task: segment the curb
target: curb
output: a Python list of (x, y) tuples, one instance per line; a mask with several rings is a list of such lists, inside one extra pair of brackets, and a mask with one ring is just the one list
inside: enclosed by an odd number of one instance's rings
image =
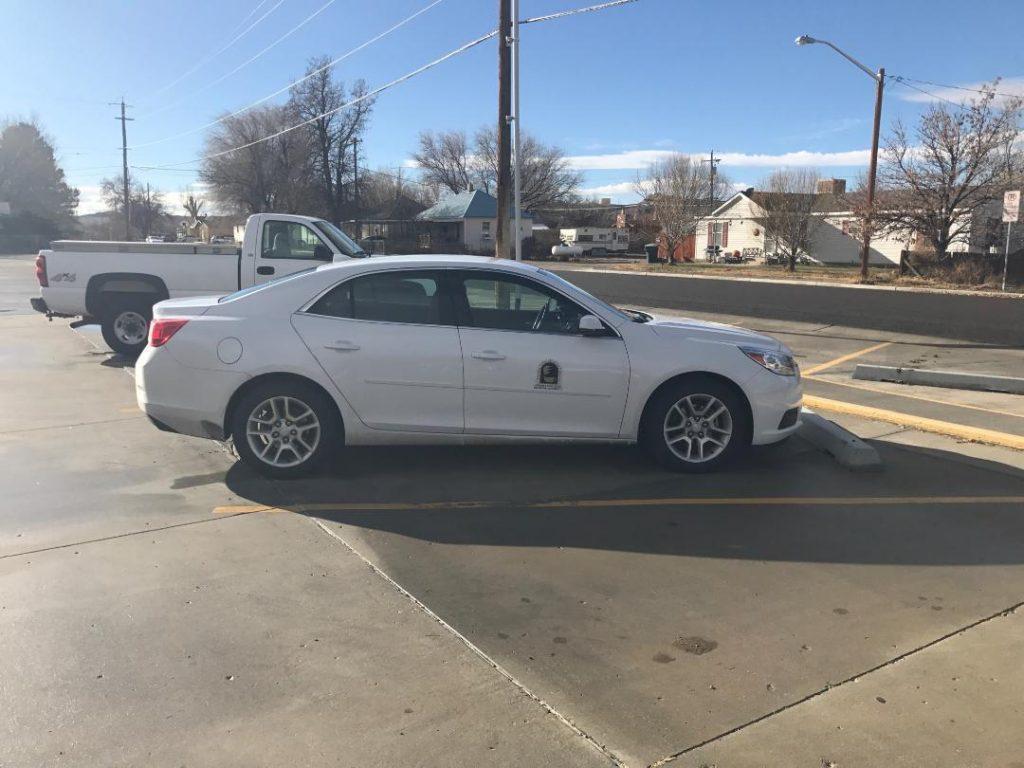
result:
[(855, 471), (865, 471), (882, 470), (883, 463), (876, 449), (866, 443), (854, 434), (835, 423), (805, 408), (801, 415), (802, 426), (799, 431), (800, 436), (817, 448), (829, 454), (842, 466)]
[(862, 380), (892, 382), (906, 384), (970, 390), (1000, 392), (1014, 394), (1024, 394), (1024, 379), (1013, 377), (953, 371), (930, 370), (885, 366), (857, 364), (852, 378)]

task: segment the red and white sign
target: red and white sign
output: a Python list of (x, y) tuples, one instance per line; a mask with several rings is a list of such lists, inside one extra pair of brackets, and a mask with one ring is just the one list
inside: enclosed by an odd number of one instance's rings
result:
[(1019, 220), (1021, 196), (1021, 190), (1009, 191), (1004, 192), (1002, 221), (1006, 223), (1015, 223)]

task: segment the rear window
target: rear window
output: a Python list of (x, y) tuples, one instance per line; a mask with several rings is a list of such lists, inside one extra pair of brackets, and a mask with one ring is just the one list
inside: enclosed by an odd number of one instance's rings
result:
[(223, 296), (218, 299), (218, 303), (223, 303), (244, 297), (257, 292), (265, 288), (285, 282), (296, 278), (314, 271), (317, 267), (311, 267), (269, 281), (251, 286)]

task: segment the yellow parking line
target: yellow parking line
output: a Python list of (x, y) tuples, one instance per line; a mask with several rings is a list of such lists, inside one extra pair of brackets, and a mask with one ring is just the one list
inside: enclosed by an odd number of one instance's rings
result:
[(894, 342), (884, 342), (866, 348), (859, 351), (847, 354), (810, 368), (802, 372), (806, 377), (823, 371), (846, 362), (878, 350), (891, 345)]
[(369, 511), (430, 511), (434, 510), (514, 508), (529, 509), (580, 509), (642, 507), (770, 506), (858, 506), (925, 505), (1004, 504), (1024, 504), (1024, 496), (924, 496), (880, 497), (700, 497), (620, 499), (593, 499), (552, 501), (522, 504), (481, 501), (410, 503), (341, 502), (337, 503), (312, 503), (291, 505), (286, 509), (276, 507), (253, 505), (222, 506), (214, 509), (214, 514), (246, 514), (265, 511), (275, 512), (286, 511), (307, 513)]
[[(861, 384), (805, 375), (804, 378), (828, 384), (878, 393), (887, 395), (918, 400), (943, 406), (970, 409), (998, 415), (1009, 416), (1024, 419), (1024, 413), (1017, 413), (967, 404), (941, 400), (927, 397), (922, 395), (896, 391)], [(905, 387), (906, 385), (896, 385)]]
[(803, 404), (813, 409), (851, 415), (894, 424), (919, 430), (967, 440), (981, 442), (1020, 450), (1024, 450), (1024, 436), (968, 426), (899, 412), (808, 395), (803, 395)]

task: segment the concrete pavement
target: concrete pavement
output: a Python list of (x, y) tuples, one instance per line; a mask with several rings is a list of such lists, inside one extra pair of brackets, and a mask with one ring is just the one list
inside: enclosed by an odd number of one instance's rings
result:
[[(1000, 617), (1024, 601), (1024, 461), (1019, 453), (843, 416), (841, 422), (876, 446), (887, 463), (881, 474), (851, 474), (798, 439), (761, 451), (728, 475), (683, 477), (662, 473), (631, 449), (612, 447), (383, 449), (347, 450), (327, 474), (298, 484), (256, 478), (216, 444), (158, 433), (134, 411), (129, 373), (61, 323), (0, 315), (0, 486), (0, 697), (0, 765), (651, 765), (673, 760), (685, 765), (1007, 765), (1024, 747), (1015, 700), (1022, 629), (1016, 617)], [(857, 331), (786, 325), (778, 331), (811, 369), (884, 341)], [(3, 292), (7, 264), (0, 260), (0, 308), (21, 289)]]

